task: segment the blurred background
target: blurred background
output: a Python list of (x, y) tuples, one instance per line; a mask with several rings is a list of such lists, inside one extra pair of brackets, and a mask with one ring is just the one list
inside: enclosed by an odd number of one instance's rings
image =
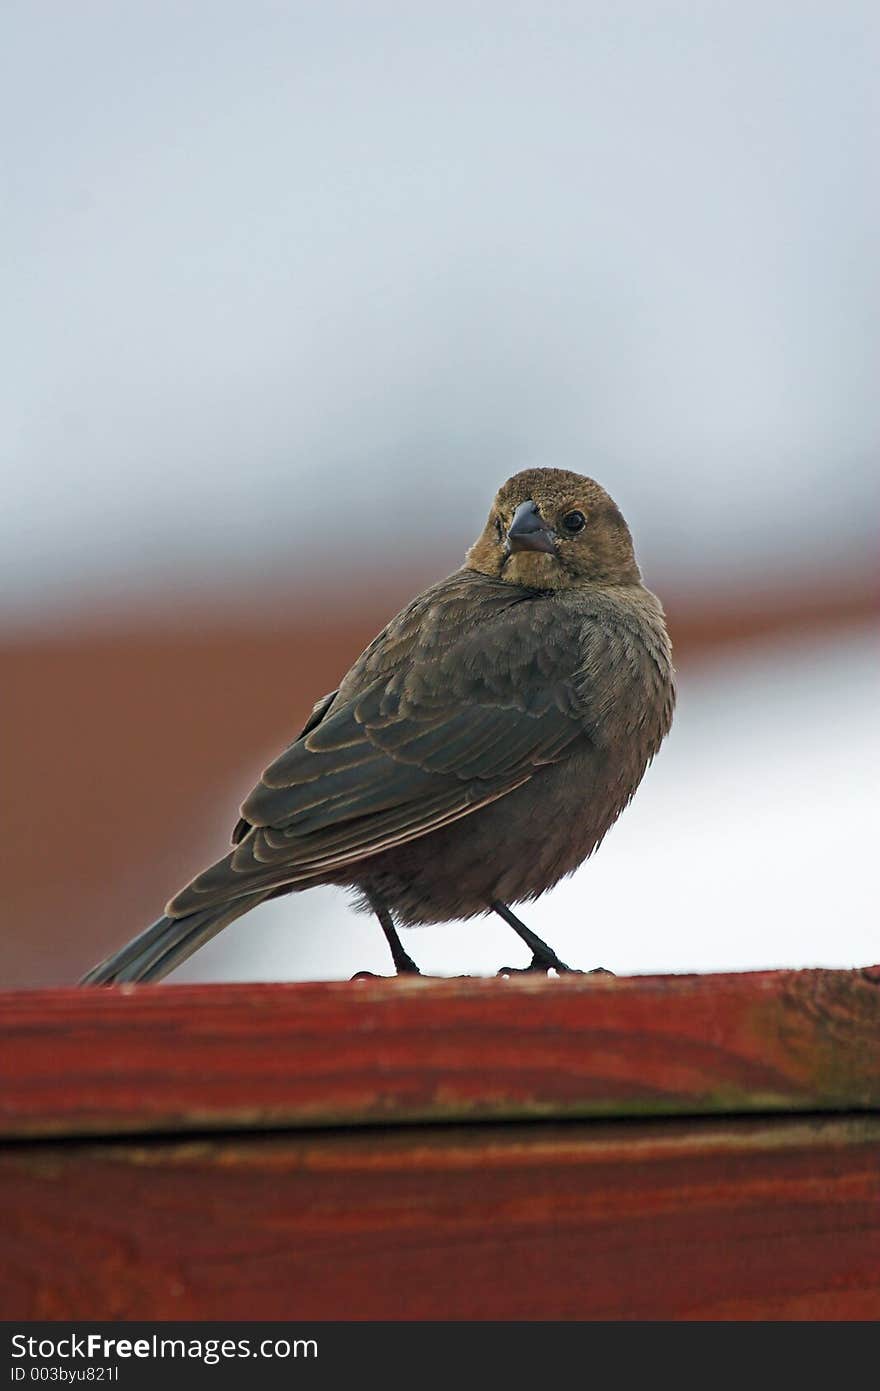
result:
[[(459, 566), (500, 482), (526, 465), (566, 466), (599, 478), (630, 520), (645, 578), (666, 603), (681, 681), (676, 727), (640, 791), (595, 858), (523, 916), (572, 963), (626, 973), (876, 962), (876, 790), (880, 756), (874, 563), (880, 406), (880, 182), (878, 178), (880, 11), (873, 0), (809, 0), (419, 3), (27, 2), (4, 5), (0, 49), (3, 149), (0, 584), (4, 894), (0, 982), (17, 986), (69, 982), (157, 915), (172, 890), (224, 850), (241, 798), (382, 623), (423, 585)], [(332, 978), (391, 967), (379, 929), (349, 910), (343, 891), (323, 889), (265, 906), (230, 928), (172, 979)], [(528, 956), (503, 923), (488, 921), (406, 933), (405, 944), (426, 971), (490, 972)]]

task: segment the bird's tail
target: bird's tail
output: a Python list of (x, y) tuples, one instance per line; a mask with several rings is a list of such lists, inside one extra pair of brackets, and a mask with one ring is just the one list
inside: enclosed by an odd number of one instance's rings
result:
[(82, 978), (81, 985), (97, 985), (157, 981), (173, 970), (227, 925), (255, 906), (274, 890), (242, 896), (178, 918), (163, 916), (117, 952), (108, 957)]

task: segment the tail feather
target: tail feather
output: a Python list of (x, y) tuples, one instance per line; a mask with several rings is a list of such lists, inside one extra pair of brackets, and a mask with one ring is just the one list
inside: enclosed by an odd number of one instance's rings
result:
[(92, 969), (80, 982), (85, 985), (100, 985), (155, 981), (167, 975), (227, 925), (254, 907), (273, 891), (269, 890), (234, 899), (178, 918), (161, 917), (125, 946)]

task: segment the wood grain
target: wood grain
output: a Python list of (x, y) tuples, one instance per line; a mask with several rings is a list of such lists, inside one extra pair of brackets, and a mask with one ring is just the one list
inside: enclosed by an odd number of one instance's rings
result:
[(592, 1123), (380, 1129), (267, 1136), (219, 1136), (198, 1141), (79, 1142), (8, 1145), (0, 1154), (0, 1218), (5, 1252), (0, 1268), (0, 1314), (4, 1319), (182, 1318), (345, 1319), (870, 1319), (880, 1317), (880, 1116)]
[(711, 977), (403, 980), (318, 984), (157, 987), (19, 992), (0, 995), (0, 1133), (11, 1137), (275, 1128), (406, 1121), (880, 1109), (880, 966), (857, 971), (775, 972)]

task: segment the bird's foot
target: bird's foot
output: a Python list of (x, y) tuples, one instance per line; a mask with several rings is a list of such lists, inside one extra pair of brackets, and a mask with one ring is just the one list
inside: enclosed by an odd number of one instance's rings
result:
[(527, 967), (518, 968), (507, 966), (501, 968), (497, 973), (500, 978), (519, 974), (548, 973), (553, 969), (558, 975), (567, 974), (604, 975), (613, 977), (615, 973), (605, 968), (599, 967), (586, 971), (571, 967), (557, 958), (550, 960), (535, 954)]
[(372, 979), (377, 980), (394, 979), (404, 976), (422, 976), (420, 970), (411, 959), (407, 957), (405, 965), (402, 960), (394, 962), (397, 968), (395, 976), (386, 976), (366, 970), (357, 972), (351, 977), (351, 981)]
[(549, 973), (552, 969), (559, 974), (584, 974), (579, 969), (572, 968), (562, 961), (552, 951), (546, 954), (535, 952), (528, 966), (519, 968), (504, 966), (497, 972), (497, 976), (509, 976), (519, 974)]

